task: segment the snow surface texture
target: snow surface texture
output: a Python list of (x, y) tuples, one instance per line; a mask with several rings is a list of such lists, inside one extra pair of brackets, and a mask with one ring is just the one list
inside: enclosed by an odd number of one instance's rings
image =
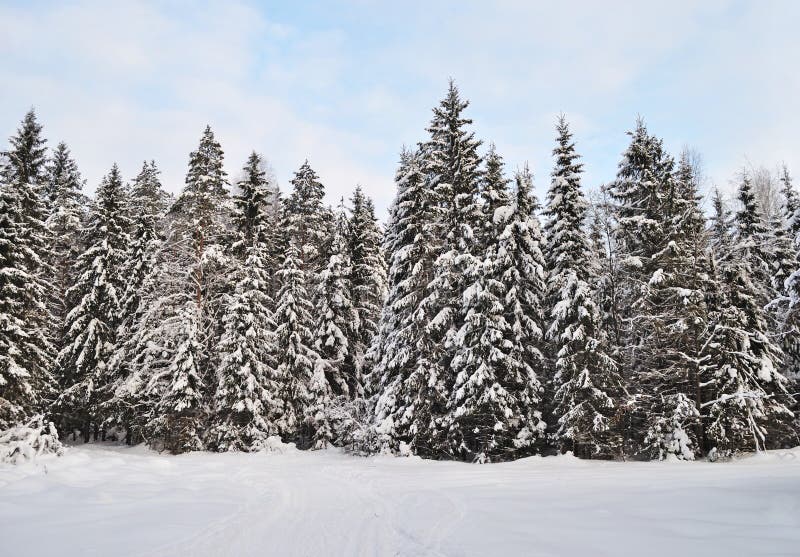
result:
[(158, 455), (145, 449), (86, 445), (68, 450), (62, 458), (45, 457), (21, 466), (0, 465), (0, 554), (12, 556), (251, 556), (517, 555), (532, 556), (784, 556), (797, 555), (800, 547), (800, 450), (771, 452), (727, 463), (650, 462), (646, 463), (590, 462), (569, 457), (530, 458), (504, 464), (480, 465), (390, 457), (354, 458), (333, 450), (302, 452), (286, 448), (268, 453)]

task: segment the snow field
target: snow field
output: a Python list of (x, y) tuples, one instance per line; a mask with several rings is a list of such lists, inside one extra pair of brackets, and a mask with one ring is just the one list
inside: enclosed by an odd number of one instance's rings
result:
[(303, 452), (287, 449), (283, 453), (162, 455), (143, 449), (88, 445), (69, 449), (63, 458), (45, 457), (32, 464), (0, 467), (0, 555), (17, 556), (296, 556), (459, 556), (482, 555), (535, 556), (794, 556), (800, 547), (800, 449), (767, 453), (727, 463), (650, 462), (646, 463), (590, 462), (568, 457), (530, 458), (504, 464), (480, 465), (388, 457), (356, 458), (334, 450)]

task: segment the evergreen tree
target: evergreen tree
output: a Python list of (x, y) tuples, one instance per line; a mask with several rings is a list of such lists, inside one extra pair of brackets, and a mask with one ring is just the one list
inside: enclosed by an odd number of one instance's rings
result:
[(127, 433), (126, 438), (129, 443), (134, 440), (135, 422), (140, 421), (134, 411), (135, 406), (129, 398), (119, 396), (126, 391), (121, 388), (130, 381), (133, 370), (131, 365), (136, 359), (136, 328), (147, 308), (145, 299), (147, 295), (146, 283), (154, 272), (158, 254), (163, 242), (164, 227), (163, 220), (166, 209), (167, 195), (163, 190), (159, 177), (160, 172), (153, 161), (144, 163), (141, 171), (135, 178), (130, 189), (128, 212), (132, 220), (129, 247), (121, 267), (123, 285), (119, 295), (119, 325), (117, 331), (117, 341), (109, 368), (109, 381), (103, 398), (106, 402), (103, 411), (108, 426), (122, 426)]
[(615, 456), (620, 448), (619, 431), (615, 423), (623, 388), (616, 364), (608, 352), (601, 312), (595, 301), (592, 286), (592, 247), (584, 226), (588, 207), (580, 186), (582, 167), (565, 118), (560, 116), (557, 126), (557, 145), (553, 153), (556, 160), (547, 200), (546, 250), (549, 320), (547, 332), (554, 364), (553, 389), (555, 405), (553, 413), (558, 424), (555, 436), (560, 451), (572, 450), (576, 455), (588, 458), (595, 456)]
[(31, 211), (38, 208), (43, 213), (30, 215), (43, 221), (44, 215), (44, 207), (40, 196), (45, 188), (46, 160), (46, 140), (42, 136), (42, 127), (38, 122), (35, 112), (32, 108), (25, 116), (16, 134), (9, 139), (10, 149), (4, 153), (7, 161), (4, 173), (7, 182), (21, 186), (28, 186), (22, 191), (21, 202), (25, 211)]
[(42, 389), (50, 363), (49, 346), (43, 330), (31, 330), (28, 322), (29, 308), (36, 308), (41, 303), (36, 294), (42, 294), (36, 277), (31, 275), (26, 264), (26, 247), (22, 240), (21, 209), (16, 190), (11, 184), (0, 182), (0, 431), (21, 423), (35, 413), (39, 405)]
[(623, 293), (624, 321), (627, 325), (623, 341), (629, 346), (626, 357), (629, 386), (635, 396), (633, 407), (635, 425), (643, 421), (645, 438), (633, 440), (646, 455), (664, 458), (668, 453), (692, 460), (700, 449), (697, 380), (698, 351), (697, 336), (704, 326), (705, 314), (702, 275), (697, 265), (703, 251), (701, 235), (704, 227), (688, 162), (684, 161), (676, 177), (673, 158), (664, 150), (662, 141), (649, 134), (643, 123), (639, 121), (612, 188), (624, 257), (625, 284)]
[(235, 284), (234, 291), (228, 296), (223, 321), (224, 328), (219, 347), (220, 363), (217, 374), (215, 444), (219, 450), (258, 450), (268, 437), (277, 432), (269, 414), (278, 403), (279, 386), (275, 380), (274, 324), (270, 295), (270, 278), (267, 274), (267, 262), (270, 255), (270, 195), (260, 155), (252, 152), (244, 168), (244, 178), (238, 182), (239, 191), (234, 200), (234, 221), (237, 239), (233, 246), (237, 256), (234, 260)]
[(269, 414), (278, 403), (279, 388), (275, 381), (273, 334), (275, 326), (270, 308), (271, 301), (266, 293), (267, 279), (264, 269), (264, 246), (256, 243), (246, 249), (247, 255), (237, 274), (239, 278), (231, 295), (223, 319), (224, 330), (218, 349), (220, 356), (215, 410), (216, 418), (213, 445), (220, 450), (238, 450), (247, 451), (260, 449), (268, 437), (277, 433)]
[(378, 330), (378, 325), (387, 287), (387, 273), (386, 264), (381, 248), (382, 232), (376, 218), (372, 201), (364, 195), (360, 187), (357, 187), (351, 199), (352, 211), (348, 226), (348, 252), (350, 260), (350, 287), (352, 302), (357, 313), (358, 328), (350, 342), (350, 348), (356, 368), (356, 374), (361, 375), (363, 370), (365, 354)]
[(315, 349), (321, 359), (319, 365), (324, 367), (326, 379), (333, 394), (353, 398), (363, 394), (363, 385), (356, 360), (357, 356), (353, 351), (353, 344), (360, 329), (359, 316), (351, 298), (352, 286), (349, 279), (351, 272), (351, 263), (346, 245), (348, 220), (342, 205), (338, 212), (329, 251), (330, 255), (328, 264), (319, 277), (319, 293), (317, 297), (321, 302), (314, 332)]
[(545, 426), (540, 408), (541, 388), (536, 372), (525, 357), (526, 340), (513, 329), (507, 317), (515, 317), (521, 302), (517, 298), (520, 277), (514, 256), (518, 254), (517, 231), (533, 223), (530, 214), (520, 214), (514, 206), (492, 211), (492, 201), (507, 199), (506, 182), (502, 175), (502, 159), (491, 149), (483, 194), (488, 201), (483, 209), (491, 212), (495, 230), (485, 230), (488, 243), (483, 257), (474, 259), (466, 274), (467, 285), (462, 300), (463, 325), (454, 337), (455, 353), (451, 365), (455, 375), (455, 382), (449, 398), (445, 422), (450, 452), (463, 459), (479, 461), (502, 460), (530, 451), (534, 442), (543, 436)]
[(389, 291), (381, 318), (379, 333), (373, 344), (375, 363), (372, 373), (377, 392), (375, 414), (376, 429), (382, 449), (403, 453), (413, 451), (426, 455), (435, 455), (439, 449), (433, 438), (433, 431), (439, 431), (436, 421), (439, 414), (443, 413), (448, 395), (437, 367), (429, 360), (433, 342), (427, 330), (430, 315), (422, 304), (426, 294), (426, 289), (432, 278), (436, 230), (434, 226), (438, 213), (437, 199), (422, 167), (422, 154), (418, 152), (405, 152), (396, 177), (398, 191), (394, 203), (393, 218), (386, 233), (393, 243), (387, 245), (391, 258), (389, 268)]
[(784, 436), (792, 416), (788, 407), (790, 403), (786, 390), (786, 380), (777, 370), (781, 352), (766, 334), (767, 326), (763, 310), (756, 301), (757, 291), (749, 276), (750, 243), (746, 240), (737, 244), (731, 256), (722, 262), (718, 284), (722, 287), (711, 308), (711, 334), (705, 344), (701, 383), (705, 389), (704, 416), (707, 423), (706, 431), (711, 456), (725, 456), (739, 451), (762, 450), (766, 447), (768, 430), (784, 430)]
[[(462, 298), (468, 285), (467, 272), (473, 266), (480, 247), (475, 245), (475, 232), (479, 227), (481, 211), (477, 195), (481, 179), (480, 159), (477, 150), (481, 143), (465, 128), (473, 122), (462, 115), (469, 103), (461, 99), (458, 90), (451, 80), (446, 96), (434, 110), (434, 116), (428, 128), (430, 138), (425, 146), (424, 171), (437, 200), (438, 211), (437, 218), (427, 225), (434, 227), (434, 238), (444, 238), (434, 244), (433, 278), (427, 287), (426, 297), (421, 303), (421, 309), (428, 315), (426, 348), (419, 347), (419, 360), (437, 377), (443, 392), (450, 392), (456, 379), (450, 364), (456, 352), (456, 336), (464, 321)], [(427, 441), (432, 456), (447, 453), (441, 416), (437, 416), (430, 424), (430, 437)]]
[(46, 208), (41, 193), (44, 186), (46, 147), (35, 114), (32, 109), (26, 115), (16, 135), (10, 137), (10, 149), (3, 154), (6, 162), (0, 174), (0, 282), (0, 386), (0, 430), (20, 422), (41, 409), (43, 399), (49, 398), (53, 380), (50, 371), (53, 352), (50, 336), (53, 321), (47, 306), (47, 263), (50, 257), (45, 226)]
[[(433, 111), (434, 116), (428, 128), (430, 139), (425, 146), (424, 169), (437, 200), (439, 208), (438, 218), (430, 225), (436, 226), (436, 234), (445, 240), (435, 247), (437, 256), (434, 262), (434, 276), (429, 288), (428, 298), (423, 303), (432, 317), (429, 328), (437, 343), (450, 344), (455, 333), (460, 327), (460, 300), (465, 288), (462, 278), (465, 272), (472, 264), (475, 250), (474, 233), (479, 226), (480, 208), (477, 198), (481, 177), (480, 158), (477, 152), (480, 142), (474, 138), (474, 133), (465, 130), (473, 121), (461, 115), (470, 103), (461, 99), (459, 91), (451, 79), (447, 95)], [(442, 359), (442, 369), (446, 370), (452, 357), (452, 346), (444, 353), (433, 357)], [(448, 383), (452, 384), (452, 378), (447, 378)]]
[(297, 172), (291, 182), (293, 190), (285, 205), (285, 214), (287, 235), (295, 241), (299, 251), (301, 269), (309, 273), (315, 273), (322, 269), (327, 263), (325, 255), (325, 243), (329, 236), (326, 232), (330, 223), (330, 214), (323, 205), (324, 188), (317, 175), (306, 160)]
[(275, 316), (276, 327), (276, 379), (280, 386), (280, 405), (276, 422), (278, 431), (284, 440), (296, 439), (303, 446), (313, 445), (322, 446), (332, 437), (324, 411), (331, 395), (322, 367), (317, 365), (320, 356), (313, 350), (311, 303), (305, 280), (305, 274), (300, 267), (299, 248), (291, 242), (279, 273), (281, 284)]
[(49, 306), (53, 315), (55, 338), (60, 338), (62, 334), (67, 312), (74, 300), (67, 300), (66, 292), (77, 279), (75, 264), (83, 250), (82, 228), (85, 219), (82, 190), (84, 182), (66, 144), (61, 141), (56, 148), (47, 168), (47, 186), (45, 194), (45, 200), (49, 208), (46, 222), (47, 236), (51, 247), (48, 259), (50, 290)]
[[(177, 453), (202, 448), (216, 383), (214, 369), (215, 354), (223, 328), (224, 301), (231, 285), (226, 274), (232, 269), (228, 251), (231, 238), (230, 221), (231, 206), (226, 187), (226, 174), (223, 169), (223, 152), (210, 127), (206, 127), (197, 149), (191, 153), (185, 187), (167, 214), (166, 238), (153, 273), (159, 279), (153, 287), (151, 281), (145, 281), (149, 291), (144, 309), (137, 321), (132, 341), (141, 351), (136, 358), (134, 372), (120, 392), (148, 408), (147, 418), (142, 431), (151, 445)], [(142, 396), (132, 392), (141, 385), (145, 386)]]
[(78, 266), (80, 277), (67, 295), (78, 302), (68, 313), (62, 347), (57, 357), (57, 366), (63, 389), (55, 404), (68, 431), (81, 428), (84, 441), (88, 441), (92, 425), (96, 437), (103, 418), (99, 415), (105, 389), (110, 384), (109, 365), (116, 343), (120, 314), (120, 295), (124, 287), (122, 269), (128, 244), (125, 190), (116, 163), (98, 188), (86, 234), (88, 249), (79, 257)]

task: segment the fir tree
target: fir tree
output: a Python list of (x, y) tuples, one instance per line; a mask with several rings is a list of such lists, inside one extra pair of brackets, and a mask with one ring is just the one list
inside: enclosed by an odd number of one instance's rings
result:
[[(430, 330), (437, 342), (450, 343), (454, 334), (460, 327), (460, 300), (465, 287), (460, 278), (473, 263), (473, 251), (477, 249), (474, 242), (474, 231), (479, 227), (480, 212), (477, 195), (481, 177), (480, 160), (477, 150), (481, 143), (465, 128), (473, 123), (462, 115), (470, 102), (461, 99), (459, 91), (451, 80), (447, 95), (433, 111), (434, 116), (428, 128), (430, 138), (425, 146), (424, 169), (438, 202), (440, 214), (431, 225), (436, 227), (436, 233), (445, 240), (437, 246), (437, 256), (434, 262), (434, 277), (429, 287), (428, 299), (423, 302), (431, 316)], [(449, 348), (446, 354), (434, 356), (442, 359), (442, 368), (447, 369), (453, 351)]]
[(151, 445), (178, 452), (202, 448), (205, 434), (204, 425), (211, 412), (210, 406), (216, 384), (213, 365), (215, 353), (223, 327), (224, 299), (231, 285), (226, 276), (232, 265), (227, 254), (231, 238), (230, 221), (231, 206), (226, 187), (226, 174), (223, 169), (223, 152), (210, 127), (206, 127), (197, 149), (191, 153), (185, 187), (167, 214), (166, 237), (153, 273), (159, 278), (152, 293), (148, 292), (145, 306), (135, 328), (132, 343), (141, 350), (136, 359), (134, 372), (121, 391), (122, 396), (130, 396), (139, 385), (144, 385), (142, 396), (133, 395), (134, 401), (149, 408), (142, 430)]
[(270, 195), (261, 157), (252, 152), (244, 168), (244, 178), (238, 183), (239, 191), (234, 200), (234, 222), (237, 238), (233, 245), (234, 251), (238, 256), (234, 259), (235, 285), (233, 292), (228, 296), (223, 321), (224, 328), (219, 347), (220, 363), (217, 373), (216, 408), (216, 424), (214, 434), (214, 445), (220, 450), (258, 450), (268, 437), (277, 432), (269, 414), (278, 403), (279, 386), (275, 380), (276, 373), (273, 360), (275, 356), (272, 302), (269, 295), (270, 281), (267, 264), (270, 245)]
[(349, 278), (351, 271), (351, 263), (346, 245), (347, 235), (347, 218), (342, 206), (336, 216), (336, 223), (330, 245), (328, 265), (319, 276), (319, 293), (317, 297), (321, 303), (315, 327), (315, 349), (321, 358), (319, 365), (324, 367), (326, 379), (333, 394), (353, 398), (363, 394), (363, 387), (356, 360), (357, 356), (353, 351), (353, 344), (360, 329), (359, 316), (351, 298), (352, 287)]
[(269, 414), (278, 403), (277, 397), (279, 389), (275, 381), (273, 334), (275, 326), (270, 308), (271, 301), (266, 293), (267, 279), (264, 269), (264, 246), (257, 243), (247, 248), (246, 257), (237, 274), (239, 278), (229, 298), (223, 321), (223, 331), (218, 348), (220, 360), (215, 403), (216, 425), (213, 434), (213, 445), (219, 450), (258, 450), (269, 436), (277, 433)]
[(602, 316), (591, 287), (592, 248), (584, 226), (588, 207), (580, 186), (582, 168), (566, 120), (562, 115), (557, 124), (557, 145), (552, 154), (557, 158), (547, 199), (546, 251), (549, 321), (547, 332), (554, 364), (553, 389), (555, 404), (553, 412), (558, 425), (555, 435), (560, 451), (572, 450), (576, 455), (588, 458), (595, 456), (615, 456), (620, 447), (619, 432), (615, 420), (623, 390), (616, 363), (608, 354), (606, 335), (602, 328)]
[(67, 312), (74, 300), (67, 300), (66, 292), (77, 279), (75, 264), (83, 249), (82, 229), (85, 218), (82, 190), (84, 182), (66, 144), (61, 141), (56, 148), (47, 168), (47, 188), (45, 194), (46, 202), (49, 208), (46, 223), (47, 235), (51, 248), (49, 252), (49, 278), (51, 286), (49, 304), (54, 320), (56, 339), (62, 335)]
[(662, 141), (649, 134), (640, 119), (619, 169), (611, 194), (617, 203), (616, 211), (626, 274), (623, 296), (624, 320), (627, 325), (623, 342), (627, 343), (626, 362), (630, 388), (635, 397), (633, 407), (634, 421), (644, 421), (644, 438), (633, 440), (646, 455), (663, 457), (669, 454), (692, 460), (700, 449), (698, 400), (696, 384), (698, 358), (696, 342), (698, 332), (703, 328), (705, 311), (701, 275), (697, 270), (698, 250), (693, 244), (704, 226), (697, 227), (699, 211), (688, 164), (683, 164), (679, 173), (690, 173), (684, 178), (676, 176), (673, 158), (664, 150)]
[[(32, 108), (25, 116), (16, 134), (9, 139), (10, 149), (4, 153), (7, 159), (7, 163), (4, 173), (7, 181), (19, 185), (26, 184), (28, 188), (21, 200), (24, 209), (29, 210), (42, 206), (39, 196), (45, 187), (46, 155), (46, 140), (42, 136), (42, 127), (38, 122), (35, 112)], [(34, 215), (43, 221), (44, 214)]]
[(382, 315), (378, 337), (373, 345), (376, 362), (372, 371), (373, 382), (378, 388), (375, 413), (376, 429), (382, 449), (404, 453), (409, 450), (426, 455), (437, 455), (441, 448), (432, 435), (440, 430), (436, 421), (444, 410), (448, 395), (437, 368), (428, 358), (433, 342), (426, 328), (431, 317), (422, 304), (432, 277), (436, 232), (434, 225), (438, 212), (437, 199), (423, 171), (421, 152), (406, 152), (396, 176), (398, 191), (394, 204), (393, 219), (386, 234), (392, 241), (387, 251), (392, 254), (389, 269), (389, 291)]
[(322, 269), (327, 263), (324, 251), (324, 246), (328, 235), (326, 231), (330, 223), (330, 214), (323, 204), (324, 188), (317, 175), (306, 160), (297, 172), (291, 182), (293, 190), (285, 205), (285, 214), (287, 233), (298, 246), (301, 268), (308, 273), (315, 273)]
[(46, 207), (42, 197), (45, 175), (45, 141), (33, 110), (26, 115), (16, 135), (10, 137), (10, 149), (4, 153), (6, 163), (0, 174), (0, 306), (0, 417), (0, 429), (16, 424), (41, 409), (42, 400), (49, 397), (54, 383), (50, 371), (53, 354), (50, 333), (54, 322), (48, 307), (47, 264), (50, 258), (45, 225)]
[(92, 425), (96, 438), (102, 419), (99, 415), (105, 389), (110, 384), (109, 365), (116, 343), (120, 314), (120, 295), (123, 289), (122, 267), (128, 244), (125, 190), (116, 163), (98, 188), (86, 234), (88, 247), (78, 260), (80, 275), (67, 297), (78, 301), (68, 312), (64, 340), (56, 363), (64, 388), (55, 404), (68, 430), (81, 429), (84, 441), (88, 441)]
[(374, 213), (373, 201), (364, 195), (360, 187), (357, 187), (351, 199), (352, 210), (348, 225), (348, 252), (350, 260), (350, 287), (352, 302), (357, 313), (358, 328), (350, 342), (357, 375), (361, 375), (364, 363), (365, 354), (378, 330), (378, 326), (387, 286), (387, 270), (381, 247), (383, 235)]
[(705, 358), (701, 371), (705, 393), (704, 416), (711, 456), (726, 456), (739, 451), (762, 450), (766, 447), (768, 430), (786, 430), (792, 417), (789, 407), (790, 401), (786, 391), (786, 380), (777, 370), (781, 352), (766, 334), (767, 326), (763, 310), (756, 301), (757, 291), (749, 276), (749, 246), (747, 241), (737, 244), (735, 251), (722, 264), (718, 284), (722, 287), (711, 308), (711, 333), (704, 347)]
[(299, 248), (292, 242), (285, 256), (279, 275), (282, 285), (278, 295), (278, 303), (275, 315), (276, 329), (276, 379), (280, 386), (280, 405), (276, 422), (278, 431), (284, 440), (297, 439), (302, 446), (323, 445), (332, 437), (324, 411), (331, 394), (328, 383), (324, 376), (324, 369), (317, 365), (320, 356), (313, 349), (311, 305), (303, 271), (300, 267)]
[(162, 188), (155, 162), (144, 162), (141, 172), (135, 178), (130, 189), (128, 212), (132, 219), (129, 248), (121, 268), (123, 283), (119, 301), (120, 311), (115, 350), (109, 368), (109, 382), (106, 388), (104, 410), (107, 426), (122, 426), (127, 433), (126, 440), (132, 443), (137, 418), (130, 400), (119, 396), (120, 389), (130, 381), (132, 372), (131, 363), (136, 360), (135, 346), (136, 328), (143, 315), (147, 310), (145, 299), (147, 295), (146, 283), (154, 271), (163, 240), (164, 226), (163, 221), (166, 208), (166, 195)]
[[(507, 317), (515, 317), (521, 302), (516, 298), (520, 279), (513, 257), (519, 254), (516, 234), (520, 228), (532, 224), (532, 216), (516, 212), (518, 207), (492, 210), (490, 201), (483, 208), (492, 212), (492, 222), (497, 228), (484, 236), (489, 242), (482, 258), (475, 258), (465, 277), (468, 282), (462, 300), (463, 325), (454, 337), (455, 353), (451, 365), (455, 375), (455, 382), (449, 399), (445, 424), (451, 453), (463, 459), (479, 461), (502, 460), (530, 451), (535, 441), (543, 436), (545, 427), (541, 410), (541, 386), (536, 372), (525, 357), (526, 340), (513, 329)], [(507, 199), (506, 182), (502, 175), (502, 159), (492, 149), (483, 194), (489, 200)]]
[(28, 270), (26, 263), (26, 247), (22, 241), (21, 208), (15, 189), (11, 184), (0, 182), (0, 431), (22, 422), (34, 413), (40, 402), (42, 382), (46, 377), (50, 363), (47, 340), (42, 330), (36, 331), (29, 328), (28, 309), (42, 303), (34, 296), (41, 292), (38, 281)]

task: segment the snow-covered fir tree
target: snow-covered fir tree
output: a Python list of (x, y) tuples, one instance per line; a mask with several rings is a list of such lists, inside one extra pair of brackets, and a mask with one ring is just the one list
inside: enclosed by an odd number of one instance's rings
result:
[(270, 192), (260, 156), (252, 152), (243, 170), (243, 178), (238, 182), (239, 193), (234, 197), (236, 237), (233, 247), (237, 255), (233, 261), (234, 289), (227, 297), (223, 319), (223, 331), (218, 348), (217, 387), (215, 397), (215, 423), (211, 437), (212, 446), (220, 450), (235, 450), (248, 451), (262, 448), (267, 438), (277, 433), (274, 418), (274, 410), (279, 404), (279, 386), (276, 381), (274, 324), (267, 263), (270, 256)]
[[(437, 200), (438, 212), (436, 219), (427, 225), (434, 227), (434, 238), (444, 238), (434, 244), (433, 277), (426, 290), (426, 297), (421, 303), (422, 310), (429, 316), (427, 327), (429, 338), (424, 344), (428, 347), (418, 349), (418, 356), (437, 378), (446, 393), (452, 390), (456, 377), (450, 365), (456, 350), (455, 338), (463, 323), (464, 317), (462, 298), (468, 285), (467, 272), (473, 265), (483, 247), (475, 244), (474, 231), (479, 228), (480, 204), (477, 196), (481, 179), (481, 159), (477, 151), (480, 143), (467, 128), (473, 122), (462, 115), (470, 103), (462, 99), (455, 85), (451, 80), (447, 95), (433, 111), (434, 115), (428, 129), (430, 138), (424, 147), (424, 171)], [(443, 441), (433, 440), (444, 436), (441, 416), (437, 416), (430, 424), (431, 428), (428, 450), (447, 456), (449, 450)]]
[(757, 301), (758, 290), (751, 281), (749, 270), (751, 244), (745, 239), (738, 242), (733, 250), (720, 264), (716, 282), (719, 290), (710, 300), (710, 334), (704, 346), (700, 380), (704, 390), (703, 413), (706, 424), (706, 435), (711, 457), (726, 456), (740, 451), (763, 450), (772, 441), (766, 436), (770, 430), (786, 436), (793, 416), (789, 408), (791, 401), (786, 390), (787, 380), (777, 369), (780, 358), (780, 350), (767, 335), (767, 324), (763, 309)]
[(167, 232), (153, 273), (160, 278), (153, 292), (147, 294), (147, 306), (137, 321), (134, 343), (140, 347), (134, 372), (124, 391), (132, 392), (132, 388), (142, 385), (143, 392), (133, 397), (149, 409), (142, 432), (151, 445), (177, 452), (202, 449), (215, 386), (214, 355), (222, 330), (225, 294), (230, 290), (228, 249), (231, 242), (231, 203), (226, 186), (227, 176), (223, 168), (224, 154), (210, 127), (206, 127), (197, 149), (191, 153), (185, 187), (167, 214)]
[(587, 458), (617, 456), (621, 448), (620, 429), (617, 420), (623, 389), (622, 380), (615, 362), (608, 352), (607, 337), (602, 325), (602, 314), (594, 298), (595, 294), (591, 286), (593, 249), (585, 227), (587, 204), (579, 182), (582, 168), (566, 119), (561, 115), (557, 125), (557, 145), (553, 152), (555, 163), (545, 211), (547, 244), (546, 249), (548, 322), (547, 335), (554, 370), (552, 390), (554, 399), (553, 415), (558, 424), (554, 430), (556, 443), (561, 451), (571, 450), (576, 455)]
[(363, 394), (363, 385), (356, 360), (358, 356), (353, 350), (353, 344), (360, 329), (359, 316), (352, 299), (351, 268), (351, 262), (347, 247), (348, 220), (342, 203), (335, 216), (335, 225), (330, 243), (328, 263), (325, 269), (320, 273), (317, 298), (320, 302), (314, 330), (314, 343), (315, 349), (320, 358), (318, 365), (323, 366), (326, 379), (334, 395), (352, 398)]
[(681, 173), (688, 173), (684, 179), (676, 176), (674, 161), (664, 148), (661, 140), (650, 135), (641, 119), (637, 124), (611, 190), (616, 206), (625, 275), (623, 294), (626, 352), (625, 362), (629, 388), (634, 396), (632, 408), (634, 422), (642, 422), (644, 437), (633, 440), (646, 455), (664, 458), (668, 453), (692, 460), (701, 448), (698, 438), (699, 402), (697, 394), (697, 333), (703, 328), (704, 302), (700, 273), (695, 272), (698, 257), (693, 238), (702, 232), (702, 218), (697, 230), (697, 200), (688, 164), (682, 165)]
[(110, 364), (117, 341), (117, 328), (120, 323), (120, 296), (124, 288), (123, 265), (128, 247), (128, 221), (125, 209), (127, 205), (126, 194), (116, 163), (99, 186), (93, 204), (86, 234), (87, 248), (78, 261), (79, 277), (68, 293), (68, 298), (77, 301), (67, 314), (65, 331), (57, 361), (57, 367), (62, 389), (55, 406), (66, 432), (81, 430), (85, 442), (92, 432), (97, 437), (103, 418), (100, 414), (106, 389), (111, 382)]
[(325, 251), (325, 245), (328, 238), (327, 232), (332, 221), (330, 213), (323, 204), (325, 190), (316, 173), (306, 160), (296, 172), (291, 182), (293, 189), (286, 201), (284, 214), (286, 234), (298, 246), (301, 268), (310, 274), (308, 279), (314, 278), (313, 274), (319, 272), (327, 263)]
[(67, 300), (66, 292), (76, 280), (76, 263), (84, 248), (82, 231), (84, 223), (86, 210), (82, 189), (84, 182), (66, 144), (61, 141), (54, 151), (47, 167), (47, 185), (45, 200), (48, 206), (46, 228), (50, 247), (48, 265), (48, 280), (51, 287), (49, 304), (54, 320), (54, 330), (55, 338), (61, 338), (68, 309), (75, 300)]
[(136, 423), (140, 417), (124, 386), (128, 384), (132, 377), (133, 369), (131, 365), (137, 359), (136, 332), (138, 324), (147, 310), (146, 298), (148, 291), (146, 284), (154, 272), (159, 251), (162, 246), (164, 230), (164, 216), (169, 198), (162, 188), (159, 176), (160, 172), (153, 161), (145, 161), (140, 172), (134, 179), (129, 191), (128, 211), (131, 221), (129, 248), (121, 268), (121, 274), (124, 284), (119, 296), (119, 321), (115, 349), (109, 367), (109, 380), (105, 389), (103, 413), (108, 427), (123, 427), (128, 443), (138, 438)]
[(293, 241), (288, 249), (279, 273), (281, 288), (278, 294), (275, 316), (276, 379), (280, 387), (278, 415), (276, 421), (278, 432), (284, 440), (297, 440), (301, 446), (324, 446), (332, 437), (325, 411), (332, 394), (324, 372), (324, 366), (319, 365), (320, 356), (314, 350), (312, 307), (304, 273), (300, 266), (301, 262), (298, 248)]
[(348, 252), (350, 260), (350, 273), (349, 277), (352, 302), (358, 315), (358, 329), (350, 340), (350, 348), (358, 375), (362, 374), (366, 352), (378, 330), (380, 316), (387, 290), (387, 275), (386, 262), (382, 249), (383, 234), (377, 220), (372, 200), (364, 194), (360, 186), (355, 189), (351, 200), (351, 214), (348, 225)]
[(437, 198), (423, 170), (423, 154), (419, 152), (404, 152), (396, 178), (398, 191), (393, 207), (393, 218), (387, 230), (387, 236), (392, 242), (386, 249), (391, 255), (388, 277), (389, 291), (382, 315), (378, 334), (373, 342), (373, 355), (376, 359), (371, 373), (377, 392), (375, 414), (376, 429), (382, 449), (404, 453), (411, 451), (433, 456), (439, 448), (432, 443), (433, 431), (441, 431), (435, 422), (445, 407), (448, 395), (438, 368), (428, 358), (433, 343), (427, 329), (430, 317), (422, 303), (433, 274), (436, 240), (435, 222), (438, 215)]
[(48, 307), (47, 264), (49, 260), (49, 248), (45, 225), (46, 209), (42, 194), (45, 182), (45, 141), (35, 114), (32, 109), (26, 115), (16, 134), (10, 138), (10, 149), (4, 153), (5, 164), (0, 174), (0, 429), (14, 425), (43, 409), (42, 400), (50, 397), (53, 380), (51, 373), (53, 350), (50, 334), (54, 323)]
[[(456, 378), (449, 398), (444, 422), (450, 454), (462, 459), (477, 461), (504, 460), (532, 452), (533, 444), (542, 437), (545, 429), (541, 408), (541, 385), (526, 353), (531, 337), (512, 326), (518, 324), (519, 310), (527, 306), (518, 297), (521, 277), (517, 263), (530, 265), (535, 257), (525, 260), (524, 256), (537, 249), (525, 251), (537, 242), (531, 230), (534, 224), (530, 213), (526, 177), (520, 178), (525, 184), (520, 187), (523, 202), (520, 208), (519, 198), (504, 207), (497, 206), (497, 200), (507, 200), (507, 181), (503, 176), (503, 161), (493, 148), (487, 160), (489, 170), (484, 178), (482, 194), (486, 202), (482, 208), (491, 214), (492, 229), (484, 227), (485, 252), (477, 254), (465, 272), (466, 288), (462, 297), (462, 325), (453, 340), (455, 351), (451, 366)], [(524, 271), (542, 271), (537, 260), (533, 268), (524, 266)], [(528, 237), (527, 245), (519, 246), (520, 232)], [(523, 254), (522, 261), (514, 258)]]

